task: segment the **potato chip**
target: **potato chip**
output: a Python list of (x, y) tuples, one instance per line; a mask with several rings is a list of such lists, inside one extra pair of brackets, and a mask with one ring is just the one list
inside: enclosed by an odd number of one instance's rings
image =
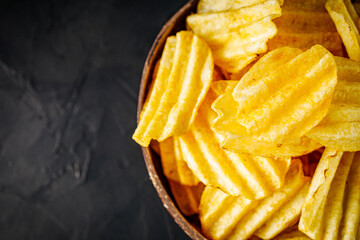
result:
[(243, 127), (236, 122), (235, 113), (237, 112), (238, 106), (237, 102), (233, 99), (232, 94), (234, 88), (238, 81), (219, 81), (212, 84), (211, 89), (217, 93), (218, 97), (211, 106), (218, 114), (218, 118), (213, 121), (213, 129), (218, 133), (222, 135), (221, 146), (226, 149), (236, 152), (255, 155), (266, 156), (290, 157), (299, 156), (309, 153), (321, 147), (322, 145), (311, 139), (304, 136), (300, 138), (284, 143), (279, 144), (260, 141), (247, 136), (239, 136), (232, 133), (236, 128)]
[(159, 68), (152, 91), (148, 95), (148, 99), (142, 111), (137, 129), (133, 135), (133, 139), (143, 146), (148, 146), (152, 138), (161, 141), (171, 136), (181, 135), (188, 130), (195, 117), (197, 111), (206, 94), (212, 80), (213, 74), (213, 64), (212, 55), (210, 49), (204, 41), (189, 31), (181, 31), (176, 34), (176, 37), (169, 37), (166, 43), (161, 59)]
[(254, 232), (266, 238), (271, 238), (297, 221), (300, 215), (301, 206), (304, 201), (309, 185), (310, 179), (303, 176), (301, 164), (300, 160), (295, 160), (292, 164), (286, 176), (285, 183), (283, 187), (270, 196), (260, 200), (250, 200), (242, 196), (234, 197), (227, 194), (218, 189), (206, 186), (201, 198), (200, 207), (200, 219), (203, 232), (208, 237), (212, 239), (248, 239)]
[(201, 183), (195, 186), (188, 186), (182, 185), (175, 181), (169, 179), (169, 183), (171, 191), (180, 210), (184, 215), (189, 216), (199, 213), (199, 209), (200, 199), (205, 186)]
[(220, 12), (225, 11), (234, 10), (245, 7), (257, 4), (265, 1), (263, 0), (215, 0), (217, 1), (211, 0), (200, 0), (197, 7), (197, 12), (200, 13)]
[(345, 193), (346, 197), (344, 199), (345, 203), (344, 204), (344, 211), (341, 224), (342, 229), (340, 233), (341, 239), (359, 239), (360, 233), (359, 227), (360, 225), (360, 177), (359, 179), (360, 173), (360, 152), (356, 152), (354, 157), (347, 180), (347, 184)]
[(209, 45), (213, 52), (215, 64), (223, 68), (229, 72), (238, 72), (257, 57), (257, 54), (267, 51), (266, 42), (276, 34), (276, 26), (270, 19), (281, 16), (281, 9), (279, 3), (275, 0), (267, 0), (254, 5), (244, 7), (234, 10), (230, 10), (221, 12), (199, 13), (191, 15), (187, 17), (187, 24), (189, 28), (205, 40)]
[[(312, 238), (319, 239), (356, 239), (360, 217), (360, 203), (359, 184), (358, 176), (360, 172), (360, 163), (359, 165), (360, 154), (356, 153), (345, 152), (337, 168), (335, 175), (331, 181), (328, 192), (317, 193), (319, 198), (319, 203), (321, 200), (321, 207), (311, 219), (300, 220), (299, 229)], [(322, 184), (316, 183), (312, 180), (311, 187), (314, 185), (319, 186)], [(301, 218), (309, 212), (303, 211)], [(313, 223), (312, 225), (308, 225), (308, 221)], [(319, 174), (318, 170), (315, 174)], [(303, 226), (302, 223), (306, 223)]]
[[(256, 70), (264, 65), (268, 61), (263, 61), (259, 60), (247, 74), (245, 74), (234, 90), (233, 95), (239, 106), (236, 118), (236, 121), (247, 129), (247, 132), (240, 132), (234, 133), (240, 135), (248, 135), (261, 141), (281, 143), (293, 140), (299, 138), (316, 125), (322, 120), (329, 109), (333, 92), (337, 81), (336, 66), (333, 56), (326, 49), (319, 45), (315, 45), (309, 50), (300, 54), (288, 62), (277, 67), (272, 68), (263, 75)], [(282, 51), (282, 48), (273, 51)], [(265, 72), (265, 69), (259, 72)]]
[(164, 174), (167, 178), (177, 182), (183, 185), (194, 186), (198, 184), (199, 182), (198, 178), (194, 175), (183, 158), (180, 147), (180, 144), (177, 138), (171, 137), (159, 143), (160, 145), (160, 149), (161, 161)]
[(271, 143), (263, 142), (249, 138), (243, 137), (237, 138), (233, 136), (225, 137), (225, 138), (222, 142), (222, 147), (228, 150), (240, 153), (271, 157), (292, 157), (301, 156), (309, 153), (321, 147), (321, 144), (305, 136), (282, 144)]
[(210, 90), (203, 104), (200, 108), (196, 119), (189, 132), (179, 137), (183, 156), (189, 167), (200, 180), (205, 184), (220, 188), (232, 195), (243, 195), (249, 198), (261, 198), (272, 193), (282, 185), (290, 163), (290, 158), (269, 158), (239, 154), (223, 150), (220, 145), (219, 138), (210, 128), (210, 123), (217, 115), (212, 111), (210, 107), (215, 96), (214, 92)]
[(303, 209), (299, 225), (299, 229), (313, 239), (339, 239), (339, 232), (333, 230), (339, 229), (343, 213), (343, 204), (345, 193), (346, 183), (354, 157), (354, 153), (346, 152), (344, 153), (333, 150), (327, 149), (324, 152), (311, 184), (309, 193)]
[[(340, 35), (342, 39), (348, 54), (351, 59), (359, 61), (360, 59), (360, 37), (359, 32), (353, 19), (352, 18), (346, 5), (343, 0), (328, 0), (325, 5), (328, 12), (333, 20)], [(356, 12), (349, 10), (353, 13)]]
[[(349, 73), (347, 75), (341, 74), (346, 70), (339, 67), (339, 73), (342, 77), (339, 76), (339, 81), (336, 86), (331, 106), (328, 112), (323, 120), (306, 134), (310, 138), (318, 142), (327, 147), (338, 149), (344, 151), (360, 151), (360, 79), (353, 78), (357, 74), (350, 75)], [(349, 76), (350, 82), (345, 80)]]
[(325, 118), (315, 127), (307, 134), (308, 137), (320, 143), (325, 146), (335, 148), (344, 151), (360, 151), (360, 104), (332, 104)]
[(341, 158), (344, 152), (329, 149), (325, 149), (314, 175), (310, 187), (309, 192), (307, 196), (305, 205), (303, 207), (301, 216), (299, 224), (299, 229), (313, 239), (317, 236), (318, 237), (320, 232), (321, 226), (317, 223), (321, 222), (324, 206), (325, 200), (330, 188), (332, 181), (334, 177)]

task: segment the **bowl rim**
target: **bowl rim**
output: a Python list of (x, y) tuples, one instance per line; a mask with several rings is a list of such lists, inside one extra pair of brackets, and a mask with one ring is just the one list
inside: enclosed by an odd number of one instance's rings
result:
[[(175, 28), (178, 19), (186, 16), (191, 13), (191, 9), (195, 9), (195, 8), (199, 0), (190, 0), (184, 5), (165, 23), (155, 39), (148, 54), (143, 68), (138, 99), (137, 114), (137, 124), (139, 121), (140, 115), (146, 96), (148, 86), (151, 81), (151, 77), (157, 56), (162, 52), (166, 39)], [(182, 214), (174, 203), (160, 179), (153, 164), (151, 151), (149, 147), (141, 147), (143, 156), (145, 161), (148, 173), (153, 184), (164, 206), (176, 222), (184, 231), (187, 235), (193, 239), (200, 240), (205, 240), (206, 238), (196, 229), (192, 226)]]

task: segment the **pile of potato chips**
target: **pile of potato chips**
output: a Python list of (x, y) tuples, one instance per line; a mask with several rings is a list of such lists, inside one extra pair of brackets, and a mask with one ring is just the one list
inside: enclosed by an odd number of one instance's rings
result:
[(164, 174), (167, 178), (174, 198), (181, 212), (187, 216), (198, 215), (204, 236), (213, 239), (360, 239), (360, 149), (360, 20), (356, 9), (360, 9), (349, 0), (199, 0), (197, 12), (188, 16), (186, 21), (187, 29), (167, 38), (161, 58), (156, 64), (151, 85), (133, 139), (144, 147), (152, 147), (160, 156)]

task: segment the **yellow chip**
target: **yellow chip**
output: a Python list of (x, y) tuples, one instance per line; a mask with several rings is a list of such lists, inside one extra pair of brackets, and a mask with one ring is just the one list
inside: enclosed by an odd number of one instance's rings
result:
[[(339, 33), (342, 39), (348, 54), (351, 59), (355, 60), (360, 61), (360, 37), (359, 32), (354, 21), (349, 13), (348, 9), (344, 1), (340, 0), (328, 0), (325, 5), (326, 8), (334, 22)], [(357, 14), (355, 11), (351, 11), (353, 13)]]
[[(354, 70), (350, 63), (347, 68), (343, 68), (339, 67), (339, 72), (341, 75), (341, 79), (339, 75), (339, 81), (336, 86), (331, 106), (328, 112), (323, 120), (306, 134), (310, 138), (320, 143), (324, 146), (345, 151), (360, 151), (360, 79), (353, 77), (358, 74), (341, 74), (347, 69)], [(349, 76), (350, 82), (346, 81)]]
[(360, 104), (332, 104), (325, 118), (315, 127), (309, 132), (305, 135), (307, 136), (315, 141), (316, 141), (327, 147), (335, 148), (344, 151), (360, 151)]
[(218, 117), (213, 122), (212, 128), (218, 133), (222, 135), (221, 144), (222, 147), (231, 151), (240, 153), (273, 157), (277, 156), (280, 157), (300, 156), (311, 152), (321, 147), (322, 145), (311, 139), (304, 136), (294, 140), (283, 143), (272, 143), (260, 141), (247, 136), (239, 136), (235, 134), (237, 128), (241, 128), (237, 131), (244, 131), (242, 126), (237, 123), (234, 112), (237, 112), (238, 107), (238, 103), (233, 99), (232, 94), (234, 88), (239, 81), (220, 81), (212, 83), (211, 88), (218, 97), (212, 104), (212, 108), (218, 113)]
[[(360, 154), (345, 152), (342, 157), (340, 162), (336, 168), (336, 164), (340, 155), (333, 156), (325, 150), (324, 154), (333, 159), (329, 159), (321, 158), (319, 165), (320, 170), (316, 170), (302, 214), (299, 225), (299, 229), (313, 239), (327, 239), (331, 240), (342, 239), (356, 239), (360, 217), (359, 206), (360, 208), (359, 180), (357, 179), (360, 171), (360, 163), (359, 165)], [(333, 160), (335, 163), (333, 166), (328, 168), (330, 170), (324, 172), (324, 165), (332, 164)], [(318, 181), (325, 177), (325, 181)], [(326, 175), (330, 171), (328, 179)]]
[(200, 0), (197, 7), (197, 12), (200, 13), (220, 12), (225, 11), (234, 10), (245, 7), (257, 4), (265, 1), (263, 0), (215, 0), (217, 1), (211, 0)]
[(301, 216), (299, 224), (299, 229), (310, 237), (314, 239), (315, 237), (319, 237), (321, 227), (319, 223), (321, 222), (323, 215), (324, 203), (334, 177), (341, 158), (344, 152), (329, 149), (325, 149), (325, 150), (319, 163), (312, 180), (305, 204), (303, 207)]
[(221, 12), (199, 13), (191, 15), (187, 17), (187, 24), (189, 28), (205, 40), (209, 45), (213, 52), (215, 64), (230, 72), (238, 72), (257, 57), (257, 54), (267, 51), (266, 42), (276, 34), (276, 25), (270, 20), (281, 15), (281, 9), (279, 3), (275, 0), (267, 0), (254, 5), (244, 7), (234, 10), (230, 10)]
[(205, 186), (201, 183), (195, 186), (188, 186), (182, 185), (177, 182), (170, 180), (169, 179), (169, 183), (171, 191), (180, 210), (184, 215), (189, 216), (199, 213), (199, 208), (200, 200), (204, 187)]
[(249, 138), (244, 137), (238, 138), (231, 136), (227, 137), (225, 134), (225, 138), (222, 142), (222, 147), (228, 150), (240, 153), (272, 157), (292, 157), (301, 156), (309, 153), (321, 147), (321, 144), (305, 136), (282, 144), (270, 143), (263, 142)]
[(360, 225), (360, 177), (359, 179), (360, 173), (360, 152), (356, 152), (354, 157), (352, 165), (351, 164), (349, 175), (347, 179), (347, 184), (345, 192), (345, 196), (344, 211), (342, 219), (342, 225), (341, 223), (342, 228), (339, 234), (342, 239), (359, 239), (360, 233), (359, 227)]
[[(246, 128), (247, 132), (240, 132), (235, 134), (242, 135), (248, 135), (261, 141), (281, 143), (293, 140), (299, 138), (316, 125), (323, 119), (329, 109), (334, 89), (337, 82), (336, 67), (333, 55), (320, 45), (315, 45), (309, 50), (300, 54), (286, 63), (276, 67), (263, 69), (259, 74), (255, 69), (262, 67), (268, 61), (263, 61), (259, 60), (247, 74), (245, 74), (234, 90), (233, 95), (239, 106), (236, 118), (237, 122)], [(281, 51), (288, 48), (282, 48), (273, 51)], [(266, 69), (274, 69), (268, 71), (263, 75)]]
[(216, 114), (210, 108), (212, 102), (215, 97), (213, 91), (210, 90), (203, 104), (200, 108), (197, 116), (189, 132), (179, 137), (183, 156), (189, 167), (200, 180), (205, 184), (220, 188), (232, 195), (243, 195), (249, 198), (261, 198), (272, 193), (277, 189), (283, 185), (284, 178), (289, 166), (290, 158), (269, 158), (239, 154), (223, 150), (220, 145), (219, 138), (210, 128), (210, 122), (215, 118)]
[(304, 201), (309, 185), (309, 178), (303, 176), (303, 174), (300, 160), (295, 160), (292, 164), (286, 176), (285, 183), (283, 187), (271, 195), (261, 200), (249, 200), (242, 196), (234, 197), (227, 194), (218, 189), (207, 186), (202, 194), (200, 205), (200, 218), (202, 229), (205, 235), (212, 239), (247, 239), (254, 233), (267, 239), (272, 238), (298, 220), (302, 204)]
[(198, 178), (194, 175), (183, 158), (180, 147), (180, 144), (177, 138), (171, 137), (159, 143), (160, 145), (160, 153), (162, 166), (164, 174), (167, 178), (177, 182), (183, 185), (194, 186), (198, 184), (199, 182)]
[(143, 108), (138, 126), (133, 135), (133, 139), (141, 145), (145, 147), (149, 145), (151, 139), (155, 139), (161, 141), (171, 136), (181, 135), (188, 130), (195, 117), (197, 111), (206, 94), (212, 80), (213, 74), (213, 64), (212, 55), (210, 49), (204, 41), (189, 31), (181, 31), (176, 34), (176, 37), (169, 37), (166, 43), (152, 90), (148, 95), (148, 99)]

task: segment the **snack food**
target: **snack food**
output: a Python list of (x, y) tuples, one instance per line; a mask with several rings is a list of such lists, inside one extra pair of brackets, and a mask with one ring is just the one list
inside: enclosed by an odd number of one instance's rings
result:
[(217, 3), (214, 7), (210, 1), (206, 1), (200, 2), (199, 8), (202, 12), (188, 16), (187, 21), (187, 26), (196, 34), (205, 40), (209, 45), (212, 50), (215, 64), (230, 72), (238, 72), (257, 57), (257, 54), (265, 52), (267, 48), (266, 42), (275, 35), (277, 30), (275, 25), (271, 20), (281, 15), (281, 9), (278, 0), (267, 0), (265, 1), (258, 1), (254, 3), (250, 2), (246, 3), (245, 2), (223, 1), (223, 4), (219, 3), (219, 5), (224, 5), (215, 11)]
[[(216, 95), (214, 91), (210, 90), (198, 112), (198, 114), (189, 132), (179, 137), (183, 157), (196, 176), (205, 184), (220, 188), (224, 191), (234, 196), (243, 195), (251, 199), (263, 198), (282, 186), (285, 175), (289, 167), (290, 161), (290, 157), (280, 158), (255, 156), (240, 154), (221, 149), (219, 136), (210, 129), (210, 122), (215, 118), (216, 113), (211, 110), (211, 104)], [(218, 86), (220, 82), (213, 83)]]
[(187, 132), (196, 115), (196, 112), (204, 98), (212, 80), (214, 66), (211, 51), (204, 41), (189, 31), (182, 31), (177, 33), (176, 37), (173, 36), (168, 38), (160, 62), (158, 71), (152, 88), (142, 111), (139, 123), (133, 135), (133, 139), (143, 146), (147, 147), (152, 139), (161, 141), (173, 135), (179, 135)]
[(300, 160), (295, 160), (292, 164), (286, 176), (285, 183), (283, 187), (271, 195), (260, 200), (250, 200), (241, 196), (234, 197), (224, 193), (221, 190), (207, 186), (202, 196), (200, 206), (200, 218), (205, 235), (212, 239), (248, 239), (253, 233), (263, 238), (270, 239), (283, 230), (297, 221), (300, 216), (301, 207), (306, 195), (309, 185), (310, 178), (303, 176), (302, 166)]
[[(189, 15), (186, 22), (189, 31), (177, 33), (200, 39), (201, 45), (209, 45), (198, 52), (183, 44), (177, 46), (178, 52), (189, 56), (190, 62), (175, 58), (176, 37), (170, 36), (168, 40), (174, 47), (165, 47), (162, 58), (154, 69), (154, 78), (140, 122), (145, 119), (134, 138), (144, 145), (153, 138), (159, 141), (162, 166), (177, 205), (184, 215), (199, 214), (203, 234), (212, 239), (360, 239), (359, 223), (360, 219), (360, 155), (356, 151), (360, 151), (360, 64), (356, 59), (358, 39), (358, 33), (354, 29), (359, 22), (358, 16), (349, 0), (328, 0), (325, 7), (325, 0), (287, 0), (281, 9), (282, 2), (273, 0), (216, 0), (200, 0), (197, 13)], [(194, 71), (188, 69), (199, 69), (195, 59), (207, 63), (213, 54), (215, 66)], [(204, 79), (210, 75), (212, 79), (195, 86), (196, 78)], [(189, 84), (183, 87), (181, 81), (184, 75)], [(179, 81), (175, 87), (175, 78)]]
[(189, 168), (187, 164), (184, 160), (182, 154), (180, 143), (178, 139), (173, 137), (171, 137), (159, 143), (160, 147), (160, 154), (163, 171), (165, 176), (169, 179), (183, 185), (188, 186), (194, 186), (199, 184), (199, 180), (193, 173)]
[(356, 22), (358, 18), (357, 14), (350, 1), (351, 0), (328, 0), (325, 5), (326, 8), (334, 22), (346, 48), (348, 54), (351, 59), (359, 61), (360, 59), (360, 37), (359, 32), (356, 26)]
[(299, 224), (299, 230), (303, 232), (313, 239), (356, 239), (360, 218), (360, 188), (358, 175), (360, 171), (360, 154), (347, 152), (343, 153), (334, 150), (326, 149), (312, 180), (309, 192), (304, 206)]

